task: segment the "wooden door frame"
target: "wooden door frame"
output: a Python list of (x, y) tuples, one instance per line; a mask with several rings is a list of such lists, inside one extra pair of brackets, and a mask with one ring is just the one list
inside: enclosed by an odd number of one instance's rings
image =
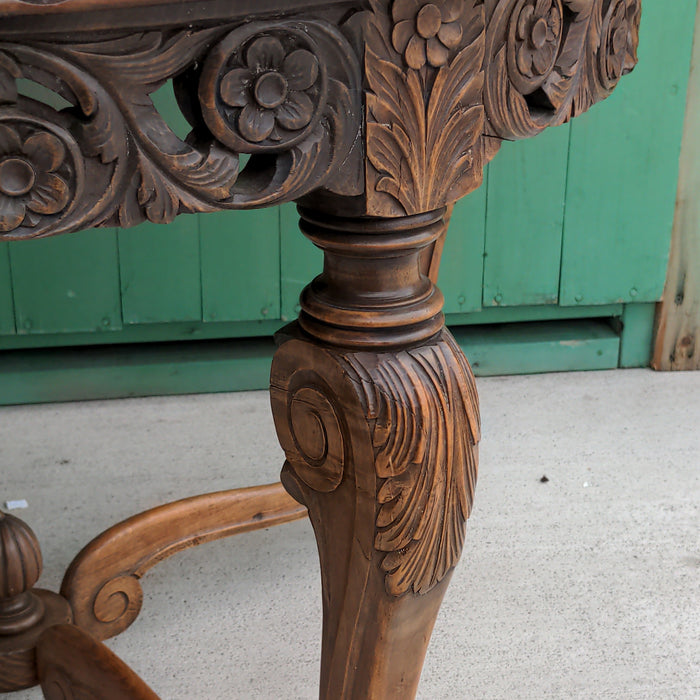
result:
[(652, 366), (656, 370), (700, 370), (700, 131), (698, 127), (700, 110), (700, 4), (699, 0), (695, 29), (695, 37), (688, 92), (685, 128), (682, 145), (677, 202), (667, 279), (663, 299), (658, 309), (656, 336)]

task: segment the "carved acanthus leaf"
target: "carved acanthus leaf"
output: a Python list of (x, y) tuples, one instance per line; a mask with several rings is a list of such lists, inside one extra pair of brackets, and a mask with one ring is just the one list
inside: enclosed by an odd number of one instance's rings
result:
[(382, 561), (388, 593), (401, 595), (411, 590), (416, 593), (427, 593), (455, 567), (463, 547), (466, 521), (471, 511), (477, 475), (477, 447), (479, 439), (479, 421), (478, 398), (473, 375), (461, 351), (448, 333), (442, 333), (441, 342), (383, 357), (381, 363), (375, 363), (371, 356), (360, 353), (348, 358), (360, 376), (368, 377), (363, 383), (370, 417), (375, 417), (373, 440), (376, 453), (376, 470), (379, 483), (375, 547), (386, 554)]
[[(374, 213), (393, 214), (413, 214), (434, 209), (456, 200), (482, 184), (483, 146), (480, 141), (484, 126), (484, 114), (482, 105), (484, 42), (483, 6), (479, 2), (469, 1), (450, 4), (458, 9), (454, 15), (444, 14), (451, 30), (444, 35), (459, 37), (453, 42), (446, 38), (450, 48), (433, 37), (436, 54), (431, 60), (429, 39), (427, 63), (411, 57), (410, 40), (405, 54), (399, 53), (395, 47), (403, 48), (403, 41), (395, 37), (411, 21), (402, 19), (394, 28), (394, 45), (385, 36), (391, 26), (387, 8), (382, 3), (374, 2), (372, 15), (368, 24), (365, 66), (367, 86), (367, 179), (370, 208)], [(419, 49), (425, 41), (416, 35)]]

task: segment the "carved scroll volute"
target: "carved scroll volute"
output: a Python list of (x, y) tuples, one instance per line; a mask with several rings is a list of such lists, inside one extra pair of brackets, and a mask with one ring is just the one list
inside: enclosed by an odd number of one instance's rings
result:
[(518, 139), (535, 135), (547, 127), (563, 123), (610, 95), (623, 75), (631, 71), (636, 64), (642, 0), (487, 0), (486, 75), (484, 94), (488, 133), (506, 139)]
[(368, 594), (367, 587), (376, 555), (373, 549), (376, 479), (370, 430), (361, 401), (360, 387), (347, 372), (349, 368), (341, 357), (310, 342), (292, 329), (297, 338), (287, 339), (277, 351), (272, 366), (270, 395), (277, 434), (287, 459), (282, 474), (282, 482), (289, 493), (308, 508), (319, 550), (324, 597), (321, 698), (347, 698), (346, 689), (352, 678), (346, 669), (356, 667), (362, 650), (362, 635), (357, 635), (354, 627), (348, 628), (347, 611), (352, 609), (357, 616)]

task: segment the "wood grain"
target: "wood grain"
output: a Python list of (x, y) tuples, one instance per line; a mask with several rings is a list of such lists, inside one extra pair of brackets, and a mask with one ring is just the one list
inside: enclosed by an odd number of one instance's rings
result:
[[(320, 552), (324, 603), (321, 698), (410, 698), (414, 695), (433, 623), (452, 571), (461, 553), (476, 482), (479, 429), (478, 399), (469, 364), (445, 327), (439, 308), (441, 301), (428, 274), (430, 266), (418, 264), (424, 251), (430, 251), (444, 231), (444, 209), (424, 215), (390, 219), (344, 219), (301, 208), (302, 229), (325, 253), (324, 273), (303, 292), (301, 321), (279, 333), (280, 348), (274, 358), (271, 379), (271, 399), (277, 432), (287, 458), (282, 481), (293, 496), (308, 507)], [(329, 341), (335, 335), (342, 346)]]
[(37, 662), (39, 679), (44, 696), (47, 700), (158, 700), (158, 696), (123, 662), (105, 646), (74, 625), (60, 624), (47, 629), (40, 637), (37, 646)]
[(700, 12), (696, 17), (695, 44), (693, 56), (686, 114), (686, 125), (681, 156), (678, 196), (667, 281), (657, 320), (657, 331), (652, 366), (658, 370), (700, 370), (700, 196), (700, 137), (697, 126), (698, 116), (700, 112)]
[[(173, 0), (70, 0), (38, 6), (23, 0), (0, 1), (0, 238), (25, 239), (89, 228), (172, 222), (179, 214), (258, 208), (291, 201), (300, 202), (301, 231), (324, 252), (324, 270), (301, 294), (299, 320), (280, 333), (271, 376), (271, 398), (276, 430), (285, 453), (284, 486), (309, 512), (320, 551), (324, 609), (321, 686), (322, 700), (410, 700), (415, 694), (433, 623), (462, 548), (475, 490), (480, 425), (477, 392), (469, 364), (444, 325), (443, 296), (434, 284), (452, 204), (481, 185), (484, 166), (495, 156), (503, 139), (525, 138), (574, 117), (608, 96), (637, 60), (640, 0), (370, 0), (339, 2), (177, 2)], [(134, 620), (141, 606), (140, 575), (158, 561), (190, 545), (305, 515), (275, 486), (196, 497), (135, 516), (99, 536), (73, 561), (61, 589), (73, 606), (77, 623), (100, 639), (119, 633)], [(77, 629), (63, 628), (45, 639), (46, 678), (68, 678), (80, 697), (97, 683), (118, 698), (128, 685), (136, 697), (151, 697), (130, 672)], [(169, 81), (192, 131), (183, 139), (172, 130), (149, 97)], [(59, 93), (72, 107), (62, 110), (18, 94), (18, 80), (30, 80)]]
[(133, 623), (141, 609), (143, 594), (139, 579), (154, 565), (186, 548), (234, 535), (293, 521), (305, 517), (306, 511), (286, 495), (279, 483), (197, 496), (158, 507), (132, 517), (114, 526), (97, 537), (80, 552), (68, 568), (61, 587), (61, 594), (70, 602), (76, 624), (100, 641), (120, 633)]

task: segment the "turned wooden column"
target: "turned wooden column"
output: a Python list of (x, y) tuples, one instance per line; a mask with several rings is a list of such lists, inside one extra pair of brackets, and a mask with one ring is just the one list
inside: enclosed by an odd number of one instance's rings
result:
[(300, 321), (281, 331), (271, 377), (271, 399), (276, 428), (287, 458), (281, 479), (290, 493), (308, 508), (317, 539), (321, 563), (324, 608), (321, 699), (406, 699), (414, 696), (430, 634), (451, 573), (461, 553), (476, 480), (479, 425), (477, 392), (469, 365), (444, 324), (441, 294), (422, 270), (420, 254), (442, 234), (444, 210), (395, 219), (341, 218), (301, 209), (301, 230), (325, 252), (324, 272), (302, 293)]
[(41, 633), (55, 625), (71, 622), (72, 616), (69, 605), (61, 596), (46, 590), (34, 588), (42, 572), (42, 555), (37, 538), (29, 526), (17, 517), (0, 512), (0, 693), (15, 691), (33, 686), (38, 682), (36, 663), (36, 649)]

